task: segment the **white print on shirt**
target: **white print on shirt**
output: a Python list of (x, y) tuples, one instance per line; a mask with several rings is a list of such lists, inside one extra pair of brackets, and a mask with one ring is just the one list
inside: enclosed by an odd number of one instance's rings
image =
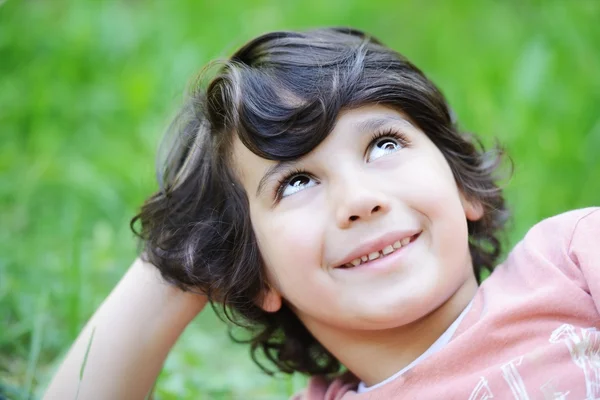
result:
[(516, 367), (521, 365), (524, 356), (521, 356), (516, 359), (509, 362), (501, 367), (502, 373), (505, 380), (509, 386), (512, 392), (513, 396), (516, 400), (530, 400), (524, 383)]
[(555, 343), (564, 342), (568, 348), (574, 363), (583, 370), (586, 384), (586, 400), (591, 400), (600, 399), (600, 336), (595, 328), (581, 329), (579, 336), (574, 326), (568, 324), (564, 324), (554, 331), (549, 339), (550, 343)]
[[(596, 328), (578, 329), (569, 324), (563, 324), (550, 335), (549, 342), (554, 344), (563, 343), (567, 346), (574, 364), (581, 368), (585, 377), (586, 393), (585, 400), (600, 400), (600, 333)], [(521, 356), (500, 367), (503, 377), (511, 391), (515, 400), (530, 400), (525, 383), (517, 368), (522, 363), (524, 356)], [(471, 394), (468, 400), (484, 400), (494, 398), (486, 377), (481, 377)], [(546, 400), (566, 400), (571, 391), (560, 392), (556, 389), (551, 379), (541, 386), (540, 390)]]
[(540, 388), (544, 396), (544, 400), (567, 400), (567, 396), (571, 391), (563, 392), (558, 392), (551, 379), (543, 385)]
[(469, 398), (469, 400), (485, 400), (490, 399), (494, 397), (489, 387), (487, 379), (482, 376), (477, 385), (474, 389)]

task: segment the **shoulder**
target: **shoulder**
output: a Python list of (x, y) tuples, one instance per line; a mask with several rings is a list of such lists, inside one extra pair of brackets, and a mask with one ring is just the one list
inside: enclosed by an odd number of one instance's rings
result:
[(569, 211), (543, 220), (532, 227), (525, 236), (521, 242), (517, 244), (511, 252), (506, 263), (517, 266), (528, 265), (527, 271), (536, 271), (540, 273), (547, 271), (546, 267), (553, 266), (572, 279), (579, 279), (580, 271), (577, 253), (583, 249), (587, 250), (591, 247), (599, 248), (600, 226), (600, 207), (594, 207)]
[(532, 227), (524, 238), (525, 242), (532, 242), (543, 247), (546, 244), (556, 245), (557, 241), (569, 246), (572, 239), (576, 231), (582, 228), (587, 229), (589, 224), (591, 226), (600, 224), (600, 207), (592, 207), (569, 211), (543, 220)]
[[(600, 259), (600, 243), (599, 239), (600, 219), (600, 208), (596, 207), (569, 211), (543, 220), (532, 227), (521, 241), (511, 250), (506, 259), (490, 276), (490, 281), (483, 284), (499, 286), (505, 289), (511, 285), (522, 284), (529, 289), (534, 288), (546, 288), (552, 286), (556, 288), (573, 284), (588, 292), (589, 281), (600, 280), (600, 268), (590, 268), (590, 266), (597, 265)], [(596, 234), (592, 233), (592, 226), (596, 227)], [(597, 292), (600, 300), (600, 285)]]
[(598, 244), (600, 237), (600, 207), (596, 207), (592, 208), (588, 208), (581, 211), (587, 211), (577, 219), (575, 225), (573, 232), (573, 240), (578, 239), (582, 239), (586, 242), (588, 238), (590, 243)]
[(531, 230), (554, 229), (573, 231), (580, 222), (580, 221), (588, 219), (600, 219), (600, 207), (588, 207), (590, 208), (585, 208), (573, 210), (559, 214), (555, 216), (547, 218), (536, 224)]
[(567, 270), (573, 261), (571, 251), (574, 240), (579, 244), (580, 240), (573, 239), (579, 236), (587, 238), (594, 235), (585, 234), (581, 235), (580, 231), (590, 231), (589, 225), (599, 226), (600, 222), (600, 207), (592, 207), (565, 212), (545, 219), (534, 225), (520, 242), (513, 248), (504, 264), (513, 265), (536, 265), (540, 267), (550, 265), (558, 266)]
[[(577, 220), (569, 245), (568, 249), (571, 260), (583, 269), (589, 268), (593, 268), (600, 271), (598, 265), (600, 262), (600, 208), (595, 208)], [(598, 278), (599, 276), (594, 277)]]

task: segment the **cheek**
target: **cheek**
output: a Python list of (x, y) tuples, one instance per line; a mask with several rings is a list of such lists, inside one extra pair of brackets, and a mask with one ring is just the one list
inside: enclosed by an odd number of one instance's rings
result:
[(405, 182), (402, 182), (402, 186), (409, 188), (403, 193), (411, 199), (411, 203), (417, 207), (423, 208), (423, 212), (427, 215), (432, 214), (433, 216), (446, 218), (450, 215), (455, 215), (458, 207), (462, 208), (458, 189), (453, 174), (440, 153), (439, 157), (422, 157), (415, 160), (409, 167), (411, 173), (403, 174)]
[(257, 215), (253, 224), (263, 258), (271, 274), (282, 287), (299, 280), (306, 280), (309, 276), (309, 271), (320, 270), (322, 257), (323, 225), (317, 222), (324, 220), (299, 210), (295, 210), (277, 214), (273, 213), (268, 216)]
[(406, 194), (409, 198), (408, 202), (422, 217), (430, 223), (432, 244), (437, 251), (444, 259), (453, 260), (461, 265), (468, 252), (468, 232), (465, 212), (461, 200), (460, 193), (451, 170), (441, 154), (416, 162), (411, 169), (414, 171), (405, 183), (410, 189)]

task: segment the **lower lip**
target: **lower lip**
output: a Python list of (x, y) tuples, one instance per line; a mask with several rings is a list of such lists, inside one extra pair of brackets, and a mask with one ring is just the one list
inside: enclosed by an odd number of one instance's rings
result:
[(394, 267), (406, 254), (406, 251), (408, 251), (412, 248), (414, 244), (419, 238), (422, 232), (419, 232), (416, 236), (412, 241), (398, 249), (397, 249), (392, 253), (388, 255), (359, 265), (354, 267), (342, 268), (340, 267), (335, 269), (347, 272), (357, 271), (376, 270), (387, 270)]

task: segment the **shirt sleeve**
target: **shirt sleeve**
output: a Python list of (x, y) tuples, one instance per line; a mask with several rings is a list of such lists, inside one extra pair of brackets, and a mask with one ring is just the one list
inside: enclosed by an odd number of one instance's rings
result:
[(307, 387), (301, 391), (292, 396), (289, 400), (323, 400), (330, 384), (327, 380), (320, 376), (314, 376), (309, 379)]
[(569, 256), (579, 269), (586, 283), (587, 289), (592, 298), (599, 313), (600, 313), (600, 208), (594, 208), (578, 220), (572, 235), (571, 242), (569, 248)]
[(341, 400), (347, 394), (353, 393), (353, 390), (358, 384), (357, 378), (350, 373), (346, 373), (332, 381), (320, 376), (315, 376), (310, 379), (307, 388), (291, 397), (291, 400)]

